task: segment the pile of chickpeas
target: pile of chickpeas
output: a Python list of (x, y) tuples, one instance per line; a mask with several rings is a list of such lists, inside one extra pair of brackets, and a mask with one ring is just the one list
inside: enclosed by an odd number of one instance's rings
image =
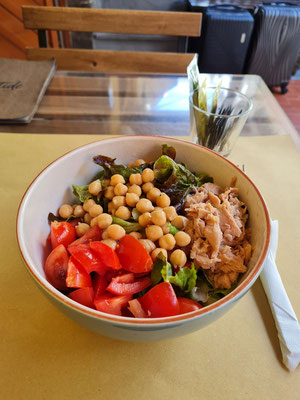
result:
[[(127, 221), (132, 218), (132, 209), (136, 208), (139, 213), (138, 222), (145, 230), (145, 237), (139, 232), (129, 233), (139, 240), (154, 260), (161, 251), (174, 267), (179, 268), (186, 264), (187, 258), (185, 252), (177, 247), (184, 247), (190, 244), (192, 238), (184, 231), (187, 221), (186, 217), (178, 215), (174, 207), (170, 205), (170, 197), (154, 186), (154, 171), (150, 168), (146, 168), (140, 173), (131, 174), (127, 185), (123, 176), (118, 174), (113, 175), (106, 183), (106, 188), (102, 190), (101, 180), (95, 180), (89, 184), (89, 192), (94, 196), (103, 196), (109, 200), (108, 207), (108, 213), (103, 213), (103, 208), (92, 199), (87, 200), (83, 205), (73, 205), (65, 204), (60, 207), (59, 214), (62, 218), (66, 219), (72, 216), (83, 218), (84, 222), (79, 223), (75, 228), (78, 236), (82, 237), (91, 226), (98, 225), (102, 230), (102, 242), (115, 249), (118, 242), (126, 233), (123, 227), (113, 223), (112, 215)], [(170, 232), (168, 222), (172, 223), (179, 231), (173, 236)], [(134, 167), (143, 164), (144, 160), (139, 159), (128, 166)]]

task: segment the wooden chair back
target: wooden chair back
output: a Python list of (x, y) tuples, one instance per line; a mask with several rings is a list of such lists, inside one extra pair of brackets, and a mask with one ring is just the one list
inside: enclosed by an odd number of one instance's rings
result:
[(46, 30), (111, 33), (182, 36), (200, 37), (201, 23), (201, 13), (124, 10), (95, 9), (56, 7), (22, 6), (24, 28), (38, 30), (39, 38), (39, 48), (27, 48), (26, 52), (28, 60), (42, 60), (55, 58), (58, 69), (69, 70), (119, 73), (134, 73), (185, 74), (187, 66), (195, 54), (188, 53), (145, 52), (81, 49), (47, 48)]

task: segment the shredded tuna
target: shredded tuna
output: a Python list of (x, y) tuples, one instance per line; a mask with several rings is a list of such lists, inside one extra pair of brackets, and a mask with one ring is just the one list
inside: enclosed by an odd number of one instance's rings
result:
[(192, 239), (192, 244), (190, 253), (190, 257), (195, 261), (196, 266), (203, 268), (213, 284), (215, 288), (228, 289), (236, 282), (240, 274), (246, 272), (247, 268), (247, 264), (251, 256), (252, 249), (248, 239), (251, 233), (245, 227), (248, 216), (246, 206), (238, 198), (238, 188), (231, 188), (224, 190), (217, 185), (210, 183), (206, 183), (193, 194), (187, 197), (185, 206), (185, 210), (188, 221), (185, 229)]

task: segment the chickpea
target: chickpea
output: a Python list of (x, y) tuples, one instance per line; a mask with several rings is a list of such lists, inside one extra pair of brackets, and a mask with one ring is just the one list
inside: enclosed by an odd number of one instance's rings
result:
[(142, 177), (140, 173), (135, 173), (137, 174), (131, 174), (129, 178), (129, 181), (131, 185), (135, 184), (140, 186), (142, 183)]
[(125, 206), (126, 202), (125, 200), (125, 196), (115, 196), (114, 198), (113, 196), (112, 203), (114, 208), (116, 209), (122, 206)]
[(132, 163), (128, 164), (129, 167), (137, 167), (145, 163), (145, 160), (141, 159), (138, 159), (136, 160)]
[[(105, 229), (112, 224), (112, 219), (111, 215), (106, 213), (101, 213), (103, 214), (99, 215), (97, 221), (99, 228), (104, 229)], [(104, 231), (102, 234), (102, 237), (104, 240), (103, 236)]]
[(128, 189), (128, 193), (134, 193), (139, 197), (141, 196), (142, 192), (142, 191), (141, 187), (135, 184), (131, 185), (130, 185)]
[(84, 235), (90, 227), (87, 223), (79, 223), (79, 224), (75, 226), (76, 234), (80, 237)]
[(154, 208), (153, 205), (150, 200), (143, 198), (138, 201), (136, 205), (137, 210), (142, 213), (149, 212), (153, 211)]
[(111, 224), (106, 230), (108, 235), (110, 239), (117, 240), (121, 239), (126, 233), (124, 229), (124, 228), (119, 225), (115, 224)]
[(116, 249), (117, 243), (115, 240), (109, 239), (105, 239), (101, 241), (103, 243), (110, 247), (114, 250)]
[(135, 206), (139, 200), (139, 196), (135, 193), (126, 193), (126, 204), (131, 207), (135, 207)]
[(102, 240), (105, 240), (109, 239), (109, 236), (107, 232), (107, 229), (105, 229), (102, 233)]
[(89, 213), (86, 213), (84, 216), (84, 222), (88, 224), (90, 224), (92, 219), (92, 218)]
[(168, 206), (163, 209), (166, 215), (168, 221), (173, 221), (174, 218), (176, 218), (177, 214), (175, 207), (171, 206)]
[(163, 208), (157, 206), (153, 208), (155, 209), (152, 211), (163, 211)]
[(138, 219), (139, 224), (143, 227), (145, 227), (151, 224), (152, 223), (151, 220), (151, 214), (148, 212), (144, 212), (146, 213), (141, 214)]
[(147, 182), (143, 184), (142, 187), (143, 192), (145, 193), (149, 192), (153, 187), (154, 189), (154, 186), (152, 182)]
[(153, 170), (149, 168), (145, 168), (142, 172), (142, 179), (144, 183), (151, 182), (154, 180), (154, 172)]
[(116, 186), (118, 183), (125, 184), (125, 180), (123, 176), (119, 174), (114, 174), (116, 175), (112, 175), (110, 181), (110, 185), (112, 186)]
[[(145, 231), (147, 238), (155, 242), (155, 241), (161, 239), (159, 238), (163, 237), (163, 232), (161, 227), (156, 225), (150, 225), (146, 227)], [(163, 247), (162, 245), (161, 247)]]
[(178, 249), (176, 249), (176, 250), (172, 252), (169, 258), (169, 259), (171, 263), (174, 267), (179, 267), (179, 268), (183, 267), (186, 263), (187, 259), (186, 255), (182, 250)]
[(142, 239), (142, 234), (139, 232), (132, 232), (128, 235), (130, 235), (136, 238), (137, 239)]
[(100, 215), (102, 212), (103, 214), (103, 209), (101, 205), (96, 204), (94, 205), (93, 206), (89, 208), (89, 213), (91, 217), (96, 217)]
[(118, 196), (123, 196), (127, 193), (128, 189), (127, 186), (121, 183), (118, 183), (114, 188), (114, 194)]
[(84, 201), (83, 207), (84, 211), (89, 212), (89, 210), (92, 206), (96, 204), (94, 200), (92, 199), (87, 200), (85, 203)]
[(83, 217), (85, 214), (85, 212), (82, 206), (80, 205), (76, 205), (73, 210), (73, 215), (76, 217)]
[(156, 202), (156, 199), (160, 196), (161, 192), (158, 188), (153, 187), (153, 188), (148, 191), (147, 193), (147, 197), (150, 201), (155, 202)]
[(95, 216), (97, 217), (92, 218), (90, 222), (90, 226), (92, 227), (98, 224), (98, 217), (100, 216)]
[(172, 250), (175, 246), (176, 242), (174, 237), (172, 234), (168, 233), (169, 234), (166, 234), (159, 239), (159, 246), (167, 250)]
[(69, 218), (73, 213), (73, 208), (72, 206), (68, 204), (63, 204), (59, 209), (59, 213), (60, 217), (64, 218), (65, 219)]
[(112, 199), (115, 195), (114, 191), (114, 187), (113, 186), (109, 186), (105, 189), (104, 193), (104, 197), (107, 199), (112, 200)]
[(191, 241), (191, 238), (186, 232), (180, 231), (174, 235), (175, 240), (177, 245), (181, 247), (187, 246)]
[(153, 260), (154, 262), (159, 253), (162, 253), (167, 260), (168, 257), (167, 250), (162, 248), (159, 248), (159, 247), (155, 249), (151, 252), (152, 261)]
[(167, 223), (163, 225), (162, 228), (164, 234), (168, 234), (170, 231), (169, 224)]
[(177, 215), (172, 221), (172, 225), (176, 227), (177, 229), (182, 230), (186, 227), (187, 221), (188, 221), (186, 217)]
[(96, 196), (100, 193), (102, 189), (101, 182), (99, 179), (96, 180), (90, 183), (88, 189), (91, 194)]
[(156, 247), (152, 240), (146, 239), (141, 239), (139, 240), (140, 242), (147, 251), (149, 253), (151, 253)]
[(168, 195), (164, 193), (162, 193), (156, 200), (156, 204), (161, 207), (164, 208), (170, 206), (171, 201)]
[(166, 213), (165, 215), (164, 211), (156, 210), (151, 213), (151, 218), (154, 225), (163, 226), (165, 223), (166, 225)]
[(131, 216), (131, 213), (128, 207), (124, 206), (120, 206), (115, 212), (115, 216), (124, 220), (128, 220)]

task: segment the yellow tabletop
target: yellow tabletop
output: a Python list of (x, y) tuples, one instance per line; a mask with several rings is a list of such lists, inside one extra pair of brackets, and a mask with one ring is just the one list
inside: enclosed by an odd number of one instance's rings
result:
[[(97, 140), (96, 136), (80, 135), (76, 136), (64, 135), (4, 134), (0, 135), (1, 156), (0, 161), (0, 191), (2, 218), (0, 229), (0, 399), (21, 400), (112, 399), (116, 400), (181, 399), (246, 400), (251, 399), (296, 400), (300, 393), (300, 366), (292, 374), (283, 366), (277, 334), (271, 312), (260, 281), (256, 282), (253, 287), (225, 316), (199, 331), (184, 337), (153, 343), (130, 343), (108, 339), (79, 326), (61, 313), (44, 297), (26, 271), (17, 247), (15, 229), (17, 209), (23, 193), (37, 173), (55, 158), (77, 146)], [(272, 219), (279, 219), (279, 244), (276, 262), (284, 284), (296, 314), (300, 317), (300, 210), (300, 156), (290, 137), (286, 136), (240, 137), (230, 158), (234, 163), (245, 164), (247, 172), (261, 191), (269, 207)]]

